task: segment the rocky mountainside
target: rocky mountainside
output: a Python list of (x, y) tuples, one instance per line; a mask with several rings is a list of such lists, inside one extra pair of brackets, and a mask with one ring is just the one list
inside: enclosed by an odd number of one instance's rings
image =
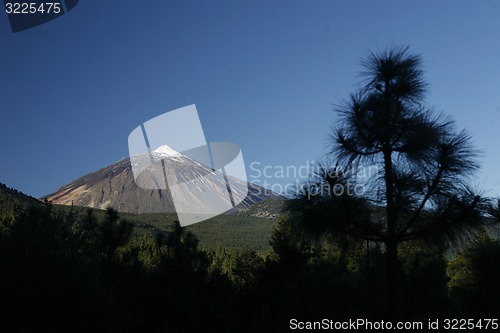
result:
[[(104, 209), (108, 207), (113, 207), (119, 211), (139, 214), (144, 213), (175, 212), (172, 196), (169, 189), (159, 189), (163, 186), (151, 186), (151, 189), (146, 189), (137, 185), (136, 180), (145, 185), (157, 183), (156, 175), (161, 174), (161, 171), (145, 173), (134, 179), (131, 161), (128, 157), (109, 166), (86, 175), (41, 198), (49, 200), (56, 204), (73, 205)], [(200, 178), (199, 175), (209, 175), (213, 170), (181, 154), (175, 154), (166, 147), (162, 146), (150, 154), (155, 158), (165, 158), (161, 165), (171, 173), (169, 179), (174, 178), (178, 183), (194, 177), (203, 182), (201, 191), (190, 187), (190, 193), (182, 193), (190, 203), (202, 200), (203, 196), (199, 193), (205, 188), (222, 193), (227, 190), (226, 183), (221, 181), (221, 177), (206, 177)], [(248, 194), (236, 208), (243, 208), (248, 207), (257, 202), (267, 199), (283, 199), (278, 194), (248, 182)], [(239, 195), (238, 190), (244, 182), (232, 178), (231, 183), (239, 186), (233, 187), (233, 195)], [(133, 159), (132, 164), (138, 161)]]

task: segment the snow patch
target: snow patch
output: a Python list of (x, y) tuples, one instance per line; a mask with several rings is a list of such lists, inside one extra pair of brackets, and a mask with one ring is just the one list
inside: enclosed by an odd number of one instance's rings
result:
[(163, 157), (178, 157), (182, 155), (182, 154), (172, 148), (167, 145), (162, 145), (151, 152), (157, 154)]

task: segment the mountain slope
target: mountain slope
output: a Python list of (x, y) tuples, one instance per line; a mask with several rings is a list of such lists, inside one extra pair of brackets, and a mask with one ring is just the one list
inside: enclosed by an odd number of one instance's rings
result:
[[(56, 204), (83, 206), (102, 209), (111, 206), (119, 211), (138, 214), (147, 213), (175, 212), (171, 193), (168, 189), (158, 189), (158, 175), (163, 175), (166, 169), (170, 179), (175, 179), (179, 184), (193, 178), (202, 183), (203, 188), (189, 188), (189, 192), (184, 189), (183, 194), (187, 202), (195, 202), (203, 200), (202, 192), (205, 187), (215, 192), (227, 193), (226, 183), (221, 181), (221, 177), (212, 176), (213, 170), (165, 146), (163, 146), (152, 152), (151, 156), (156, 160), (163, 159), (162, 164), (163, 170), (150, 170), (134, 177), (132, 170), (132, 163), (141, 163), (141, 158), (150, 159), (150, 155), (131, 160), (127, 158), (119, 161), (109, 166), (84, 176), (41, 198), (49, 200)], [(282, 197), (273, 192), (248, 182), (248, 194), (238, 207), (247, 207), (264, 199), (281, 199)], [(242, 195), (239, 191), (244, 182), (229, 177), (233, 191), (233, 195)], [(138, 187), (137, 182), (143, 185)], [(206, 176), (200, 179), (200, 175)], [(142, 187), (151, 187), (147, 189)]]

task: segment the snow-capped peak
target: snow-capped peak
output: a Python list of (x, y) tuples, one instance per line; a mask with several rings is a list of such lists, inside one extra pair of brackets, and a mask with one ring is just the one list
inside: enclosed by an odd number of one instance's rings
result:
[(172, 157), (179, 156), (182, 154), (167, 145), (162, 145), (151, 152), (162, 156), (163, 157)]

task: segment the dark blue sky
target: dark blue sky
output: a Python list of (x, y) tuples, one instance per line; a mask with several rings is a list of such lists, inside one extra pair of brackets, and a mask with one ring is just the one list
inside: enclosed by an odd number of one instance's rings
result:
[[(500, 151), (498, 147), (500, 116), (500, 1), (422, 1), (418, 2), (388, 1), (255, 1), (127, 1), (82, 1), (71, 12), (49, 23), (15, 34), (11, 32), (5, 13), (0, 13), (0, 116), (0, 181), (34, 196), (46, 194), (83, 175), (128, 156), (127, 135), (142, 122), (173, 109), (196, 103), (208, 140), (236, 142), (241, 146), (246, 165), (257, 162), (262, 166), (300, 166), (327, 153), (327, 132), (335, 119), (332, 105), (338, 103), (357, 87), (359, 60), (367, 51), (384, 48), (392, 42), (410, 45), (412, 51), (423, 55), (426, 77), (429, 84), (428, 103), (450, 115), (472, 133), (475, 145), (484, 152), (478, 186), (500, 194)], [(256, 173), (248, 168), (248, 175), (251, 180)]]

